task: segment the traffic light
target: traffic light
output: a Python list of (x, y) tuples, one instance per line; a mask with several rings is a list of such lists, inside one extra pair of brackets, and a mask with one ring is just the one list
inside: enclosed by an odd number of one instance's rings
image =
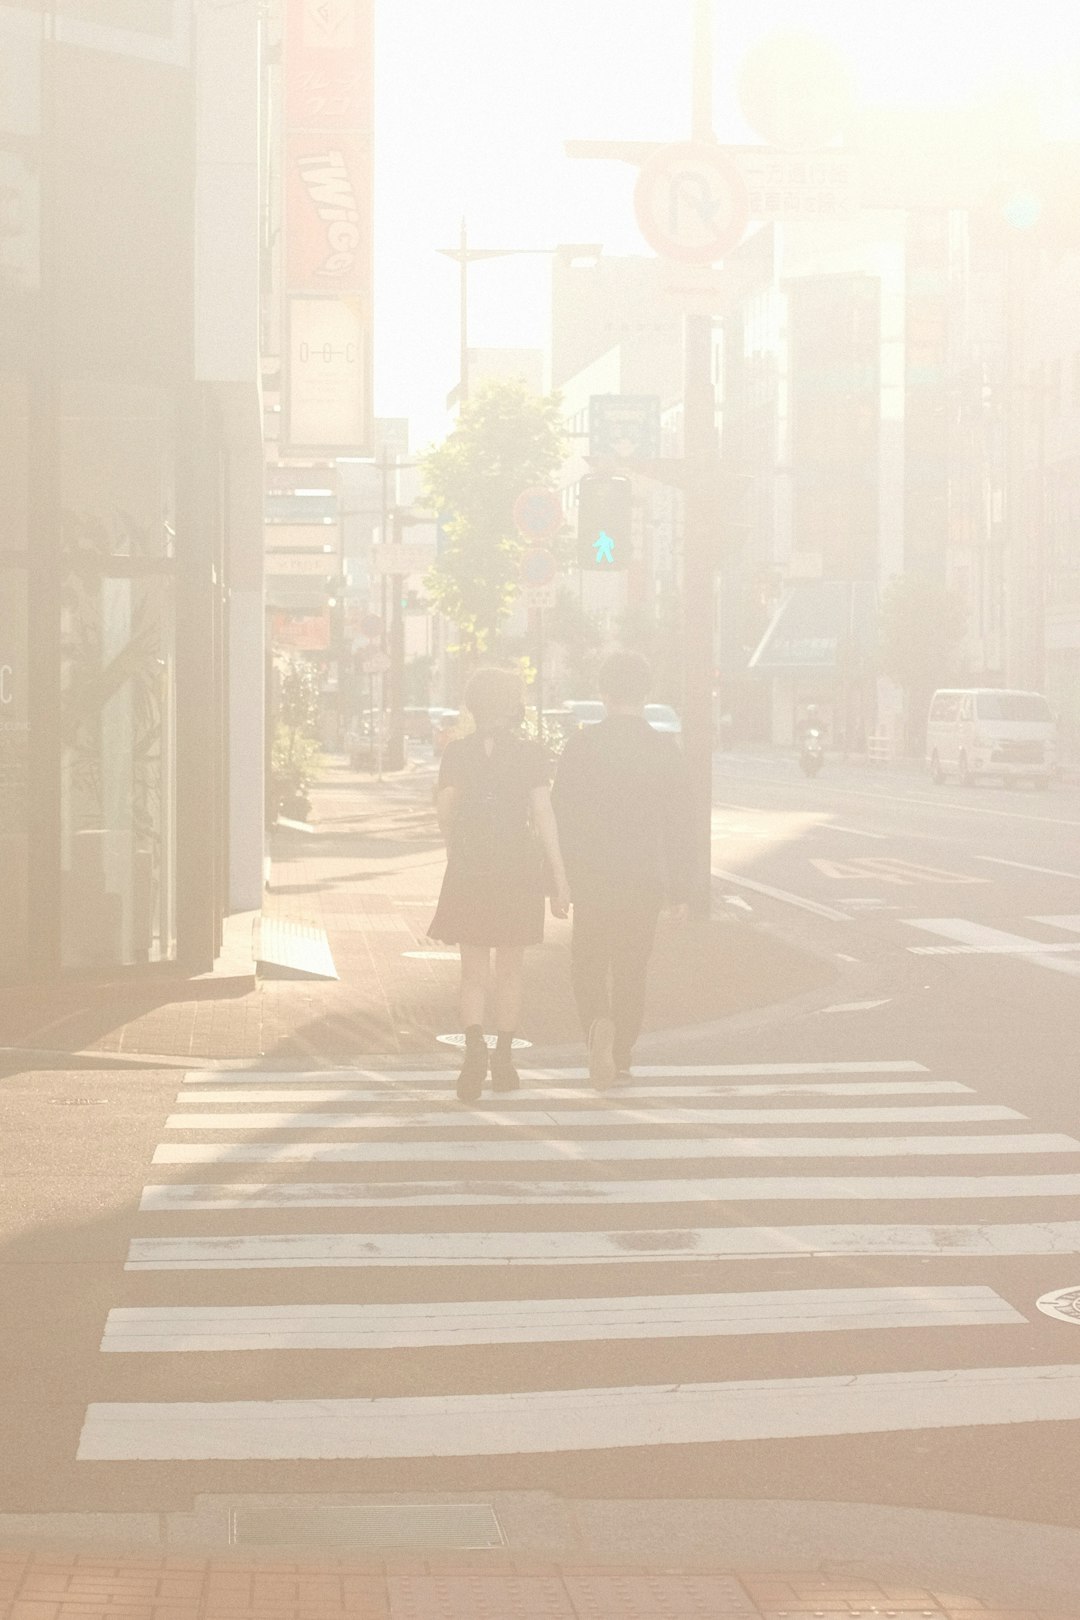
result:
[(586, 475), (580, 482), (578, 516), (578, 563), (583, 570), (606, 572), (628, 569), (632, 558), (632, 482), (627, 476)]

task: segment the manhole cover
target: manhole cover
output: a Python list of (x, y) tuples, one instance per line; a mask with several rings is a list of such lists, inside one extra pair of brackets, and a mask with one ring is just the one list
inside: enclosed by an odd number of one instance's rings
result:
[[(454, 1047), (463, 1047), (465, 1043), (464, 1033), (452, 1033), (450, 1034), (440, 1034), (436, 1038), (439, 1043)], [(520, 1037), (515, 1037), (512, 1044), (515, 1049), (531, 1048), (532, 1042)], [(489, 1049), (494, 1049), (496, 1044), (496, 1036), (489, 1035), (485, 1037)]]
[(492, 1508), (485, 1504), (387, 1504), (383, 1505), (259, 1508), (234, 1509), (230, 1515), (230, 1542), (235, 1545), (314, 1545), (374, 1549), (421, 1547), (472, 1550), (505, 1546), (499, 1523)]
[(1058, 1320), (1080, 1325), (1080, 1285), (1049, 1292), (1038, 1299), (1037, 1306), (1041, 1312)]

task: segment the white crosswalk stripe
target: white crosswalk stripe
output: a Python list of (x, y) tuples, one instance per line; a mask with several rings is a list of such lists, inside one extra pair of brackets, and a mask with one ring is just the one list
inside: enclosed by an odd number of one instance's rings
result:
[(1022, 1322), (1026, 1319), (988, 1287), (960, 1286), (916, 1288), (884, 1287), (592, 1299), (457, 1302), (393, 1305), (306, 1305), (226, 1308), (182, 1307), (119, 1309), (110, 1312), (102, 1345), (104, 1351), (169, 1352), (199, 1350), (379, 1348), (624, 1339), (788, 1333), (898, 1327)]
[[(129, 1290), (105, 1322), (111, 1397), (88, 1406), (77, 1455), (86, 1461), (378, 1459), (521, 1455), (1040, 1421), (1080, 1416), (1080, 1372), (1021, 1347), (1039, 1331), (1035, 1308), (986, 1267), (1014, 1255), (1080, 1255), (1080, 1222), (1065, 1218), (1080, 1189), (1080, 1139), (1030, 1128), (1024, 1116), (910, 1060), (652, 1066), (627, 1089), (599, 1096), (581, 1086), (581, 1070), (526, 1071), (527, 1090), (463, 1109), (444, 1070), (192, 1071), (166, 1122), (125, 1264)], [(458, 1349), (483, 1346), (493, 1393), (453, 1389)], [(823, 1222), (770, 1222), (769, 1203), (828, 1205)], [(792, 1174), (783, 1161), (828, 1160), (827, 1174)], [(227, 1363), (230, 1394), (239, 1371), (248, 1399), (218, 1400)], [(986, 1202), (975, 1221), (954, 1220), (954, 1202)], [(746, 1175), (738, 1160), (779, 1161), (777, 1173)], [(229, 1181), (232, 1165), (260, 1166), (263, 1180)], [(746, 1341), (771, 1344), (767, 1380)], [(845, 1346), (838, 1377), (818, 1343)], [(297, 1271), (325, 1270), (298, 1295)], [(1006, 1199), (1023, 1214), (1009, 1221), (993, 1202)], [(941, 1161), (941, 1174), (917, 1173), (926, 1157)], [(634, 1379), (612, 1376), (632, 1352)], [(520, 1370), (535, 1345), (535, 1384)], [(204, 1180), (167, 1179), (197, 1165)], [(614, 1339), (624, 1344), (614, 1364), (603, 1348)], [(910, 1267), (950, 1261), (948, 1273)], [(352, 1356), (343, 1388), (338, 1354)], [(671, 1225), (686, 1205), (693, 1224)], [(958, 1260), (983, 1270), (957, 1275)]]
[[(1018, 1120), (1024, 1117), (1012, 1108), (988, 1105), (933, 1105), (926, 1107), (891, 1107), (775, 1109), (638, 1109), (623, 1108), (535, 1111), (525, 1120), (520, 1111), (508, 1112), (500, 1108), (476, 1109), (475, 1122), (505, 1126), (532, 1121), (547, 1128), (615, 1124), (717, 1126), (773, 1124), (940, 1124)], [(301, 1113), (264, 1112), (207, 1114), (191, 1111), (173, 1114), (166, 1120), (166, 1129), (196, 1131), (273, 1130), (277, 1131), (382, 1129), (401, 1126), (458, 1128), (463, 1118), (461, 1108), (412, 1113), (384, 1110), (373, 1104), (369, 1113), (338, 1114), (314, 1109)]]
[(871, 1137), (730, 1137), (589, 1139), (563, 1142), (537, 1141), (437, 1141), (341, 1143), (209, 1144), (169, 1143), (157, 1147), (153, 1164), (306, 1163), (530, 1162), (605, 1161), (821, 1157), (830, 1158), (950, 1156), (955, 1157), (1012, 1154), (1080, 1153), (1080, 1141), (1067, 1135), (1030, 1134), (965, 1136), (953, 1135)]
[(126, 1269), (154, 1271), (435, 1267), (511, 1267), (651, 1264), (660, 1259), (711, 1260), (819, 1258), (834, 1256), (885, 1257), (1033, 1256), (1048, 1255), (1080, 1256), (1080, 1220), (1030, 1223), (944, 1223), (933, 1225), (830, 1224), (797, 1226), (746, 1226), (643, 1230), (372, 1233), (317, 1233), (223, 1237), (137, 1238), (130, 1243)]

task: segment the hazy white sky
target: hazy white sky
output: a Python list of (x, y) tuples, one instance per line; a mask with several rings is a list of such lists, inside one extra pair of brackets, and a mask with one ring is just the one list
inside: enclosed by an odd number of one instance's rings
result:
[[(446, 427), (444, 400), (458, 374), (458, 268), (434, 250), (455, 244), (463, 212), (475, 246), (547, 247), (566, 241), (602, 241), (607, 252), (647, 252), (634, 224), (630, 166), (565, 159), (562, 143), (572, 138), (682, 139), (689, 133), (691, 0), (379, 0), (377, 49), (376, 254), (376, 413), (412, 417), (414, 446), (441, 436)], [(738, 111), (733, 85), (739, 61), (752, 43), (782, 27), (812, 31), (846, 48), (861, 99), (870, 102), (949, 103), (1013, 75), (1046, 77), (1073, 112), (1080, 108), (1080, 5), (1077, 0), (715, 0), (715, 130), (722, 141), (755, 140)], [(545, 346), (548, 322), (548, 263), (537, 258), (483, 262), (470, 272), (470, 337), (473, 345)]]

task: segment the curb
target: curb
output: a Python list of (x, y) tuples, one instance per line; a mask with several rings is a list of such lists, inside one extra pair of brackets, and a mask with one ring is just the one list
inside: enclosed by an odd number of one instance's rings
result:
[[(373, 1497), (251, 1496), (195, 1498), (192, 1511), (172, 1513), (0, 1515), (0, 1548), (32, 1552), (50, 1566), (62, 1559), (99, 1562), (197, 1561), (225, 1573), (236, 1567), (295, 1580), (297, 1573), (332, 1572), (344, 1564), (374, 1575), (409, 1574), (434, 1585), (439, 1578), (468, 1576), (497, 1582), (511, 1576), (653, 1578), (726, 1578), (747, 1587), (767, 1614), (848, 1614), (859, 1608), (911, 1620), (915, 1614), (961, 1614), (969, 1620), (1019, 1620), (1036, 1608), (1061, 1620), (1076, 1617), (1080, 1575), (1080, 1529), (861, 1503), (712, 1499), (564, 1499), (542, 1491), (448, 1496)], [(406, 1537), (381, 1546), (362, 1532), (365, 1509), (418, 1511), (466, 1505), (487, 1507), (497, 1524), (498, 1544), (483, 1548), (462, 1543), (433, 1546)], [(259, 1541), (242, 1528), (267, 1510), (275, 1518), (352, 1510), (356, 1540)], [(738, 1609), (745, 1620), (758, 1620), (744, 1599)]]

